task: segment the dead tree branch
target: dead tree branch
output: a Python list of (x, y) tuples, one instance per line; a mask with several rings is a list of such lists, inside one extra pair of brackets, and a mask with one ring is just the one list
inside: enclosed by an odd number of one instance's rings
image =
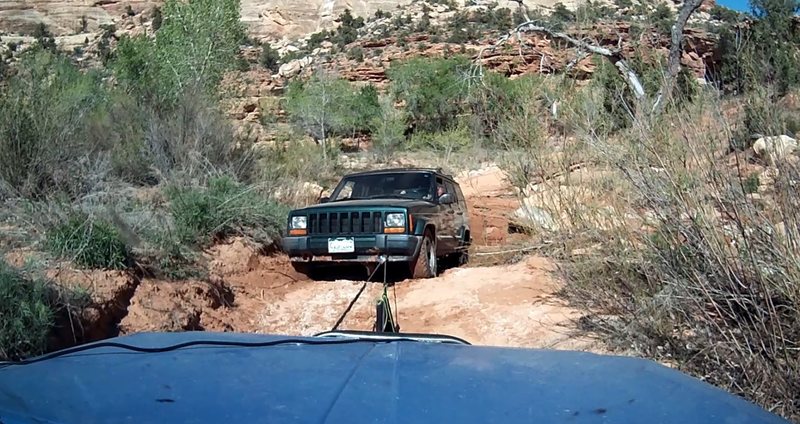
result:
[[(633, 94), (637, 102), (636, 111), (646, 98), (644, 87), (637, 73), (630, 67), (622, 54), (622, 38), (620, 37), (617, 47), (613, 49), (599, 46), (573, 37), (566, 33), (549, 29), (538, 22), (528, 18), (527, 9), (521, 0), (515, 0), (523, 11), (527, 20), (516, 27), (498, 39), (496, 43), (480, 50), (477, 56), (477, 64), (478, 72), (482, 77), (482, 65), (483, 55), (486, 50), (493, 51), (508, 41), (512, 36), (516, 36), (520, 43), (521, 49), (521, 34), (530, 32), (543, 34), (552, 38), (564, 41), (578, 50), (578, 56), (567, 65), (567, 71), (590, 54), (603, 56), (612, 63)], [(672, 96), (680, 69), (680, 61), (683, 49), (684, 29), (688, 20), (704, 0), (685, 0), (671, 31), (671, 42), (666, 77), (650, 110), (654, 113), (660, 113)]]
[(683, 50), (684, 30), (689, 18), (702, 4), (703, 0), (685, 0), (680, 10), (675, 22), (671, 28), (671, 42), (668, 60), (666, 76), (653, 107), (653, 112), (660, 113), (672, 98), (677, 79), (681, 69), (681, 58)]

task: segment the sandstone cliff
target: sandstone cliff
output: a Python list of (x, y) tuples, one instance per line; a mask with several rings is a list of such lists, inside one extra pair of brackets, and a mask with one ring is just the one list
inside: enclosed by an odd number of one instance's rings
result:
[[(335, 26), (334, 18), (349, 8), (355, 16), (370, 16), (378, 10), (393, 11), (412, 2), (412, 0), (242, 0), (241, 16), (252, 37), (261, 41), (298, 38), (310, 33)], [(44, 23), (54, 35), (63, 36), (82, 32), (82, 17), (86, 18), (88, 31), (96, 31), (100, 25), (114, 23), (131, 13), (137, 16), (164, 2), (156, 0), (25, 0), (19, 1), (5, 0), (0, 3), (0, 33), (30, 35), (39, 23)], [(525, 0), (529, 7), (551, 7), (557, 0)], [(516, 7), (517, 2), (502, 0), (497, 3), (502, 7)], [(575, 1), (565, 0), (564, 4), (571, 6)], [(464, 0), (457, 0), (456, 4), (463, 5)], [(486, 0), (475, 3), (488, 3)]]

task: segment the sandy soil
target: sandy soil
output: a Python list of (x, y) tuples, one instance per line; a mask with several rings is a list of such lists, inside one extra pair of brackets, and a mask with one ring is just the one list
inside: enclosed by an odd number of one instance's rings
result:
[[(600, 349), (593, 339), (575, 330), (575, 321), (581, 315), (554, 295), (561, 285), (555, 277), (553, 264), (542, 258), (531, 257), (524, 261), (513, 265), (451, 269), (434, 279), (401, 281), (388, 289), (389, 299), (395, 302), (398, 322), (403, 332), (436, 333), (461, 337), (474, 344), (508, 346), (593, 350)], [(363, 283), (345, 280), (331, 282), (301, 281), (292, 284), (281, 294), (276, 294), (260, 313), (258, 332), (300, 335), (310, 335), (331, 329)], [(339, 328), (343, 330), (371, 330), (374, 322), (375, 304), (383, 289), (381, 283), (370, 283)]]

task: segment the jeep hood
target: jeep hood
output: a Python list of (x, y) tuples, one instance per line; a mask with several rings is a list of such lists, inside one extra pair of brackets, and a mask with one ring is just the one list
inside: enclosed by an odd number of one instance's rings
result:
[(295, 210), (295, 212), (306, 211), (330, 210), (339, 209), (348, 209), (355, 210), (361, 208), (390, 207), (402, 207), (406, 208), (423, 207), (430, 207), (436, 205), (429, 201), (410, 199), (388, 198), (380, 198), (378, 199), (350, 200), (338, 201), (334, 201), (327, 203), (322, 203), (313, 205), (300, 209)]
[(254, 347), (204, 345), (171, 350), (164, 347), (193, 341), (260, 342), (281, 340), (285, 337), (252, 334), (190, 332), (182, 333), (145, 333), (105, 341), (159, 349), (159, 353), (139, 353), (111, 345), (24, 365), (0, 367), (0, 421), (6, 424), (41, 423), (278, 423), (289, 422), (316, 423), (605, 423), (781, 423), (786, 421), (745, 400), (682, 373), (647, 360), (578, 352), (474, 346), (411, 341), (334, 343), (310, 344), (301, 338), (286, 340), (288, 344)]

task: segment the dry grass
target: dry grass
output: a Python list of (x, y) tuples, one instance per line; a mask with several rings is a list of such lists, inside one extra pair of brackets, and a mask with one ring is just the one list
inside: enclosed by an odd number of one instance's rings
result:
[[(735, 117), (726, 115), (722, 100), (706, 97), (655, 122), (639, 121), (624, 133), (599, 135), (586, 125), (574, 144), (584, 147), (579, 156), (590, 159), (592, 172), (582, 169), (549, 180), (521, 179), (525, 192), (536, 206), (549, 212), (558, 225), (556, 230), (544, 231), (554, 241), (548, 252), (562, 259), (569, 284), (564, 294), (592, 312), (586, 324), (607, 333), (619, 348), (676, 365), (683, 370), (751, 400), (790, 419), (800, 421), (800, 284), (800, 250), (800, 214), (797, 185), (800, 180), (800, 167), (794, 157), (780, 162), (776, 168), (765, 168), (744, 151), (728, 153), (729, 141), (738, 130)], [(540, 149), (525, 156), (536, 170), (547, 169)], [(758, 185), (753, 187), (753, 175), (758, 175)]]

